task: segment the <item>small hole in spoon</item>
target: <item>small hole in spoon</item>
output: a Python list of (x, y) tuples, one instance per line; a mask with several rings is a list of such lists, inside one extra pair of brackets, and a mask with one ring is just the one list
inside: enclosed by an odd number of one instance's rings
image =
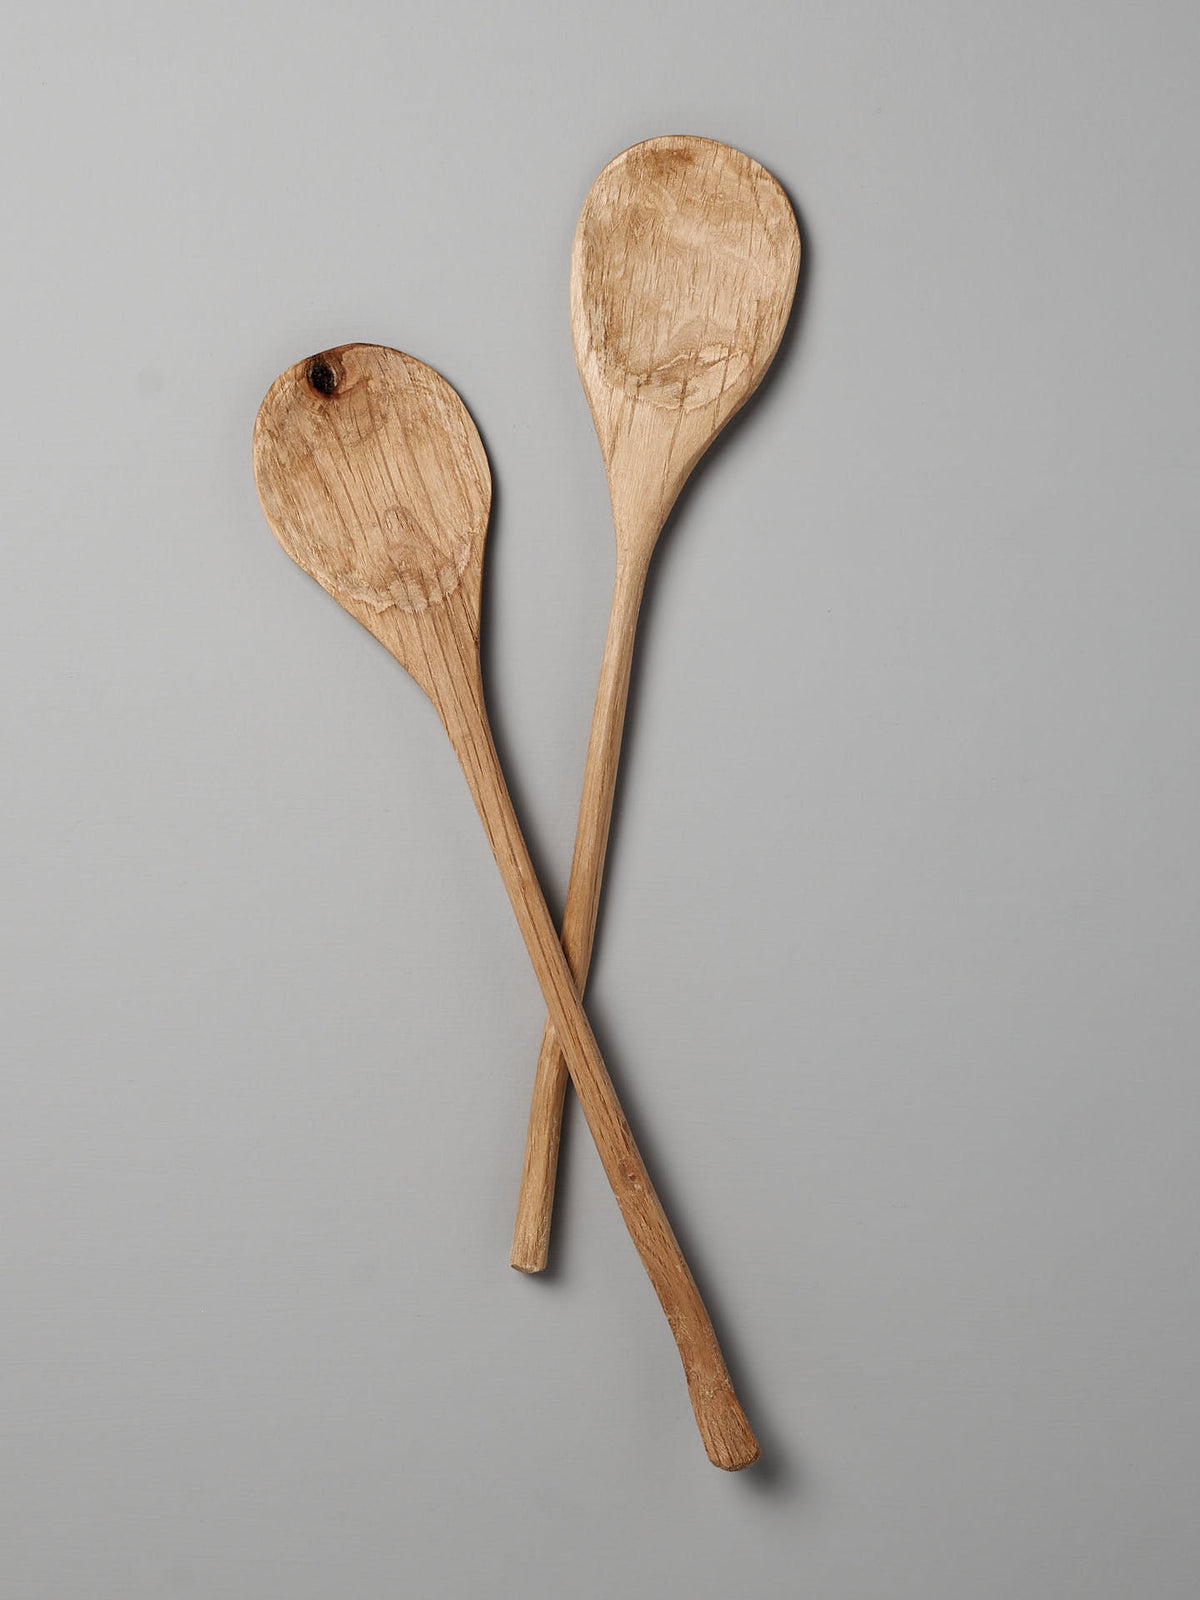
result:
[(329, 362), (322, 356), (316, 356), (309, 362), (306, 374), (310, 386), (319, 393), (325, 396), (331, 396), (336, 391), (338, 380), (337, 374)]

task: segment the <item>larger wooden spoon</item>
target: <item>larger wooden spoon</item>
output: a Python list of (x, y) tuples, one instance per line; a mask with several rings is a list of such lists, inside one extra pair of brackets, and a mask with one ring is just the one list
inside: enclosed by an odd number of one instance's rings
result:
[(629, 1230), (677, 1340), (699, 1429), (711, 1461), (728, 1471), (743, 1468), (759, 1457), (759, 1447), (734, 1393), (707, 1311), (647, 1174), (583, 1011), (516, 819), (495, 750), (483, 700), (478, 646), (482, 560), (492, 492), (488, 464), (478, 432), (458, 395), (436, 372), (410, 357), (384, 347), (351, 344), (288, 368), (272, 385), (259, 411), (254, 434), (254, 470), (265, 515), (284, 550), (395, 655), (430, 697), (457, 753), (510, 897), (603, 1164)]
[[(617, 546), (614, 594), (591, 731), (561, 942), (580, 993), (586, 982), (596, 924), (641, 595), (655, 543), (683, 484), (707, 448), (759, 384), (774, 357), (794, 296), (801, 250), (796, 220), (783, 189), (761, 165), (735, 149), (708, 139), (681, 136), (650, 139), (622, 153), (603, 170), (585, 201), (576, 232), (571, 271), (571, 317), (576, 359), (606, 464)], [(538, 1272), (546, 1265), (567, 1072), (552, 1016), (544, 1029), (533, 1095), (510, 1263), (521, 1271)]]

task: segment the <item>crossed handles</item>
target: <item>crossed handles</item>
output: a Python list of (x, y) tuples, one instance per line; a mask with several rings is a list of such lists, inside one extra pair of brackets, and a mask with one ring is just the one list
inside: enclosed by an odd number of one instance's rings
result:
[[(588, 749), (573, 857), (561, 931), (561, 947), (580, 995), (586, 985), (595, 935), (622, 740), (637, 622), (646, 574), (645, 560), (619, 560)], [(547, 1018), (538, 1057), (510, 1261), (517, 1270), (532, 1273), (544, 1270), (547, 1261), (564, 1103), (569, 1073), (553, 1020)]]
[[(453, 603), (438, 608), (433, 632), (441, 662), (432, 676), (438, 685), (432, 697), (464, 771), (542, 989), (550, 1014), (554, 1054), (563, 1053), (602, 1163), (628, 1229), (676, 1339), (696, 1420), (710, 1461), (727, 1471), (741, 1470), (759, 1458), (760, 1448), (735, 1394), (708, 1312), (646, 1169), (583, 1010), (577, 985), (541, 890), (502, 773), (485, 710), (476, 657), (461, 648)], [(621, 699), (628, 682), (627, 666), (622, 679)]]

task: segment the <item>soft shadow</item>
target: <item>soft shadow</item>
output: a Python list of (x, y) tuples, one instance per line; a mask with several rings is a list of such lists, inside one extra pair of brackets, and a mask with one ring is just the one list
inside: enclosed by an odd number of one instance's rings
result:
[[(740, 1322), (719, 1289), (709, 1257), (688, 1226), (669, 1163), (656, 1136), (643, 1120), (636, 1080), (626, 1072), (610, 1029), (606, 1005), (588, 1004), (588, 1017), (656, 1188), (709, 1311), (736, 1390), (763, 1449), (759, 1463), (736, 1475), (746, 1493), (790, 1502), (804, 1495), (806, 1475), (797, 1451), (771, 1425), (768, 1402), (755, 1381), (746, 1344), (733, 1330)], [(627, 775), (637, 759), (640, 730), (641, 640), (653, 626), (658, 605), (658, 576), (663, 548), (669, 549), (693, 496), (716, 460), (736, 444), (745, 425), (785, 376), (794, 377), (799, 360), (801, 323), (816, 264), (811, 234), (801, 208), (784, 186), (797, 219), (801, 242), (801, 263), (792, 310), (772, 366), (754, 394), (714, 442), (685, 485), (660, 536), (644, 594), (639, 626), (639, 648), (635, 651), (606, 865), (609, 869), (620, 851)], [(568, 1098), (559, 1163), (549, 1264), (539, 1276), (548, 1285), (561, 1280), (572, 1246), (570, 1208), (562, 1201), (570, 1186), (575, 1151), (578, 1108), (573, 1095)], [(495, 740), (522, 827), (528, 813), (521, 785), (508, 761), (503, 716), (489, 704)], [(486, 619), (490, 612), (490, 561), (484, 563), (481, 636), (485, 694), (495, 664)], [(539, 880), (545, 883), (545, 851), (541, 840), (525, 834)], [(489, 554), (503, 533), (499, 494), (494, 488)], [(592, 964), (602, 954), (603, 902)], [(538, 1041), (530, 1040), (531, 1060)]]
[[(642, 1116), (636, 1082), (625, 1071), (620, 1052), (610, 1034), (607, 1006), (597, 1002), (588, 1007), (589, 1018), (658, 1192), (708, 1308), (738, 1395), (763, 1448), (761, 1460), (737, 1476), (747, 1493), (789, 1501), (804, 1494), (805, 1473), (797, 1451), (771, 1426), (768, 1401), (756, 1385), (746, 1340), (734, 1331), (741, 1323), (717, 1284), (718, 1263), (713, 1263), (688, 1226), (666, 1156)], [(607, 874), (621, 849), (626, 781), (637, 760), (641, 728), (642, 641), (653, 626), (660, 606), (659, 576), (664, 546), (669, 550), (691, 501), (714, 462), (735, 445), (744, 427), (784, 378), (793, 378), (799, 365), (801, 324), (816, 265), (811, 235), (801, 208), (785, 188), (796, 216), (801, 240), (801, 264), (792, 310), (774, 362), (757, 390), (709, 449), (685, 485), (660, 536), (645, 591), (639, 623), (639, 648), (635, 651), (606, 867)], [(602, 955), (603, 903), (593, 961)], [(567, 1241), (551, 1235), (552, 1261)], [(568, 1208), (558, 1205), (555, 1225)]]
[[(490, 686), (495, 682), (500, 633), (490, 622), (493, 612), (495, 558), (497, 549), (502, 547), (505, 535), (504, 496), (495, 476), (494, 456), (488, 446), (487, 432), (476, 422), (492, 472), (491, 507), (481, 585), (480, 656), (486, 711), (503, 772), (539, 882), (544, 886), (547, 880), (548, 859), (544, 843), (529, 820), (530, 809), (526, 803), (526, 791), (511, 759), (507, 721), (500, 697), (493, 694)], [(551, 904), (557, 923), (558, 909)]]
[[(796, 1450), (771, 1424), (769, 1404), (754, 1376), (747, 1341), (737, 1330), (743, 1323), (719, 1286), (719, 1262), (714, 1261), (691, 1229), (671, 1164), (656, 1134), (644, 1119), (636, 1078), (629, 1075), (610, 1032), (608, 1006), (598, 1003), (588, 1006), (588, 1014), (601, 1051), (658, 1194), (708, 1311), (739, 1399), (761, 1445), (762, 1456), (755, 1465), (736, 1475), (750, 1493), (784, 1499), (799, 1497), (804, 1487), (804, 1468)], [(568, 1248), (569, 1240), (560, 1235), (551, 1235), (551, 1261)], [(563, 1134), (581, 1113), (573, 1097), (569, 1103)], [(556, 1198), (556, 1218), (563, 1209)]]

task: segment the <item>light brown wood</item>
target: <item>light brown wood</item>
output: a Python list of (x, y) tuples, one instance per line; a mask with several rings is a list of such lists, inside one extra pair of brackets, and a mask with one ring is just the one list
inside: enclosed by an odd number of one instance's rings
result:
[[(762, 166), (737, 150), (703, 138), (677, 136), (652, 139), (627, 150), (605, 168), (587, 196), (576, 232), (571, 271), (571, 317), (576, 359), (605, 460), (616, 535), (617, 561), (613, 603), (594, 711), (561, 942), (580, 993), (586, 983), (600, 898), (639, 607), (647, 569), (659, 534), (686, 479), (714, 438), (757, 387), (773, 358), (791, 310), (801, 247), (794, 213), (780, 185)], [(538, 1272), (546, 1266), (567, 1071), (551, 1017), (542, 1034), (510, 1262), (521, 1271)]]
[(487, 459), (473, 422), (455, 391), (430, 368), (406, 355), (378, 346), (351, 345), (323, 353), (289, 369), (276, 380), (261, 406), (255, 429), (253, 466), (266, 518), (286, 552), (383, 643), (425, 690), (443, 722), (470, 786), (551, 1014), (596, 1146), (630, 1232), (675, 1335), (705, 1449), (716, 1466), (735, 1471), (758, 1459), (759, 1448), (735, 1395), (707, 1312), (643, 1164), (584, 1013), (520, 831), (495, 751), (484, 704), (479, 661), (480, 582), (491, 490)]

